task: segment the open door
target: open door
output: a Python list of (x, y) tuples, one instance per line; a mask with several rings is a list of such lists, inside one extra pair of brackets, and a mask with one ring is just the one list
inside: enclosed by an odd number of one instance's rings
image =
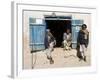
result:
[(77, 41), (78, 33), (83, 23), (83, 20), (72, 20), (72, 48), (76, 48), (77, 46)]
[(30, 30), (29, 28), (30, 34), (30, 45), (31, 51), (34, 51), (32, 52), (45, 49), (44, 41), (45, 43), (44, 38), (45, 40), (45, 27), (46, 29), (45, 24), (43, 19), (29, 18), (29, 26)]

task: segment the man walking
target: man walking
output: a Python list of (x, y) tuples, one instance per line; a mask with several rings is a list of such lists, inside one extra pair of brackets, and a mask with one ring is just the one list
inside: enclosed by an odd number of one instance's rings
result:
[(52, 63), (53, 65), (54, 61), (51, 54), (54, 49), (54, 45), (56, 44), (55, 39), (51, 33), (49, 29), (47, 29), (46, 34), (46, 39), (45, 43), (46, 41), (45, 45), (46, 43), (47, 53), (46, 51), (47, 58), (50, 62), (51, 65)]
[(89, 33), (87, 29), (87, 25), (85, 24), (83, 24), (82, 27), (83, 28), (79, 31), (78, 36), (78, 41), (77, 42), (80, 48), (80, 52), (81, 56), (80, 60), (82, 60), (82, 58), (85, 62), (86, 60), (86, 49), (88, 45), (89, 39)]

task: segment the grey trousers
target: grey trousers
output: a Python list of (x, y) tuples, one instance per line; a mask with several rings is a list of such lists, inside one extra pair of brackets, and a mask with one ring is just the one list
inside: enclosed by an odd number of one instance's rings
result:
[(54, 47), (54, 43), (52, 41), (49, 45), (49, 47), (50, 48), (46, 49), (46, 53), (47, 57), (50, 57), (48, 58), (52, 57), (51, 53), (52, 53)]
[(83, 44), (81, 45), (80, 46), (80, 50), (82, 57), (85, 57), (86, 55), (86, 50), (87, 52), (85, 45)]

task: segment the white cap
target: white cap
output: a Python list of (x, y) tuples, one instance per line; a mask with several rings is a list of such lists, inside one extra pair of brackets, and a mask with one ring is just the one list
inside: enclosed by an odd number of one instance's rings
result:
[(50, 29), (46, 29), (47, 32), (50, 32)]

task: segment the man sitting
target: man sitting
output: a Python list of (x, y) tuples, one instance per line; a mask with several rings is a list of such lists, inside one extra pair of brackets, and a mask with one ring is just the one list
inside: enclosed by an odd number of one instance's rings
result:
[(63, 34), (63, 42), (64, 50), (70, 50), (71, 49), (70, 45), (71, 47), (71, 41), (72, 37), (69, 29), (67, 29), (66, 33)]

